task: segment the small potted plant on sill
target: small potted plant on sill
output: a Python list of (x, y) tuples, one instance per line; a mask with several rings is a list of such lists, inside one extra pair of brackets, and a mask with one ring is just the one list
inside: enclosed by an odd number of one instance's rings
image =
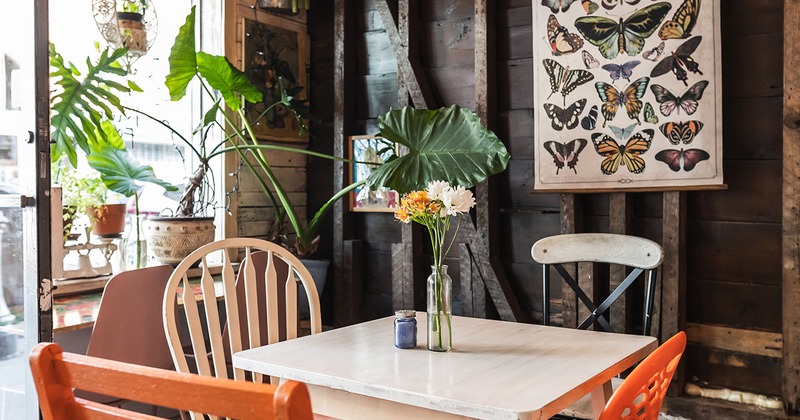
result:
[(119, 33), (122, 46), (132, 52), (143, 54), (147, 51), (147, 34), (145, 28), (144, 16), (149, 6), (149, 0), (123, 0), (117, 4), (119, 9), (116, 14)]
[(95, 235), (101, 237), (111, 237), (118, 236), (125, 228), (126, 203), (109, 203), (109, 190), (101, 179), (99, 173), (93, 171), (89, 174), (78, 175), (75, 170), (61, 171), (57, 181), (62, 190), (62, 206), (68, 210), (64, 213), (69, 213), (74, 216), (78, 213), (83, 212), (88, 216), (91, 226), (91, 232)]

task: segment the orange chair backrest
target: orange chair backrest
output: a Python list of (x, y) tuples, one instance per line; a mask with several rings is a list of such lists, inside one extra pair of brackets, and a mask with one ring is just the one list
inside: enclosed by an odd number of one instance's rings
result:
[(186, 411), (240, 419), (313, 419), (308, 391), (305, 384), (289, 381), (277, 386), (266, 384), (215, 378), (171, 371), (65, 352), (55, 343), (39, 343), (30, 354), (30, 363), (42, 413), (44, 419), (157, 419), (151, 416), (74, 397), (74, 388), (139, 402)]
[(652, 420), (658, 419), (660, 409), (674, 373), (686, 346), (686, 336), (684, 332), (680, 332), (668, 340), (641, 362), (622, 383), (609, 400), (599, 418), (601, 420), (637, 419)]

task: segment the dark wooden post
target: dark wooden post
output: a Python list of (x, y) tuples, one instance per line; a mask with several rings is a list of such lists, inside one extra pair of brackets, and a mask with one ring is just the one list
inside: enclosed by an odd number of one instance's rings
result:
[[(662, 264), (662, 288), (660, 312), (660, 331), (662, 342), (686, 329), (686, 192), (677, 191), (663, 192), (663, 246), (665, 258)], [(684, 388), (686, 380), (685, 373), (685, 363), (681, 363), (673, 379), (676, 385), (670, 387), (670, 395), (680, 395)]]
[(783, 208), (782, 212), (783, 236), (782, 308), (783, 338), (783, 401), (788, 413), (793, 414), (800, 412), (800, 304), (800, 226), (800, 26), (800, 0), (784, 0), (784, 63), (783, 160)]
[[(346, 145), (352, 117), (353, 98), (352, 77), (354, 58), (352, 53), (347, 53), (354, 50), (351, 46), (353, 38), (352, 33), (356, 25), (351, 19), (351, 12), (346, 0), (335, 0), (334, 17), (334, 118), (333, 126), (334, 154), (337, 157), (346, 157)], [(345, 239), (352, 237), (350, 216), (345, 209), (346, 200), (339, 200), (333, 206), (333, 219), (334, 223), (333, 236), (334, 249), (333, 253), (334, 273), (334, 326), (346, 326), (360, 321), (360, 302), (353, 301), (353, 297), (360, 295), (360, 291), (354, 290), (353, 277), (348, 275), (352, 270), (352, 262), (346, 258)], [(344, 188), (348, 179), (347, 166), (341, 161), (333, 161), (333, 190), (338, 191)]]
[[(610, 233), (621, 234), (628, 234), (633, 220), (629, 193), (610, 193), (609, 216), (609, 227)], [(612, 327), (616, 332), (628, 332), (628, 311), (625, 293), (616, 300), (609, 316), (609, 320)], [(609, 286), (609, 290), (613, 290), (617, 288), (627, 274), (624, 266), (615, 265), (610, 267)]]
[[(560, 201), (561, 233), (566, 234), (575, 233), (579, 231), (581, 227), (582, 213), (579, 205), (580, 201), (575, 194), (561, 194)], [(577, 298), (573, 290), (566, 282), (562, 282), (562, 326), (570, 328), (577, 328)], [(577, 275), (575, 266), (568, 266), (564, 268), (574, 277)]]

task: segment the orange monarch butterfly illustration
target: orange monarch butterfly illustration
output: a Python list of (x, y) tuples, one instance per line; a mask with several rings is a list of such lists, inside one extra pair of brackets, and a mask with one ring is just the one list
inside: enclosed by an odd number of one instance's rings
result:
[(640, 99), (643, 97), (650, 80), (648, 77), (643, 77), (636, 80), (623, 91), (619, 91), (613, 86), (604, 82), (596, 82), (595, 87), (598, 93), (599, 97), (603, 103), (601, 109), (604, 119), (603, 126), (604, 128), (607, 122), (613, 120), (617, 112), (618, 107), (624, 105), (629, 117), (641, 124), (639, 115), (643, 105)]
[(592, 134), (592, 139), (596, 152), (601, 156), (605, 158), (601, 163), (600, 168), (604, 175), (611, 175), (617, 172), (620, 165), (624, 166), (632, 173), (639, 174), (645, 171), (645, 162), (641, 155), (648, 151), (651, 145), (655, 132), (651, 129), (644, 129), (630, 137), (624, 146), (619, 145), (613, 138), (605, 134), (599, 133)]

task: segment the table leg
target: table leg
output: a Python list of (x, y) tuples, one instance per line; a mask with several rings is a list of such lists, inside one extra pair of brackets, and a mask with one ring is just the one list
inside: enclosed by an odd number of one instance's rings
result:
[(591, 394), (592, 398), (593, 418), (596, 419), (600, 416), (607, 402), (610, 398), (613, 392), (612, 384), (610, 380), (600, 386), (592, 390)]

